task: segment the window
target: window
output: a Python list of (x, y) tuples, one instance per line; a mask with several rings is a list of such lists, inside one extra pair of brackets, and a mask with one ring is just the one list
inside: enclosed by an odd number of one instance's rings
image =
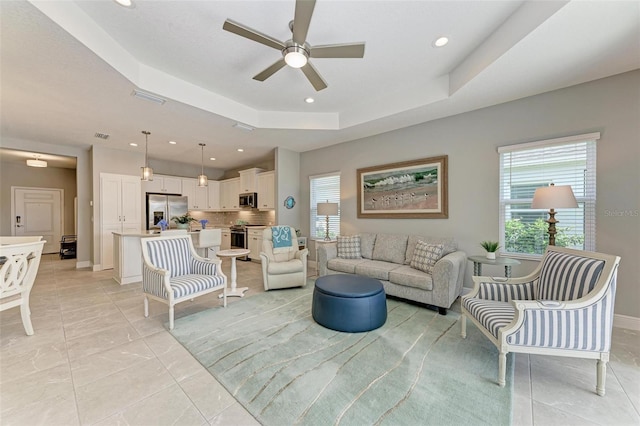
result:
[(500, 158), (500, 244), (504, 254), (535, 258), (543, 253), (548, 243), (548, 211), (530, 209), (535, 189), (553, 184), (558, 185), (570, 185), (578, 203), (578, 209), (558, 209), (556, 215), (557, 224), (556, 245), (586, 250), (595, 250), (596, 154), (596, 141), (601, 137), (598, 133), (499, 147)]
[(310, 234), (312, 238), (320, 238), (324, 239), (326, 231), (326, 216), (317, 216), (317, 204), (321, 202), (327, 202), (338, 203), (339, 209), (338, 216), (329, 216), (329, 236), (334, 240), (340, 233), (340, 174), (337, 172), (328, 174), (315, 176), (310, 176), (310, 199), (311, 203), (310, 210)]

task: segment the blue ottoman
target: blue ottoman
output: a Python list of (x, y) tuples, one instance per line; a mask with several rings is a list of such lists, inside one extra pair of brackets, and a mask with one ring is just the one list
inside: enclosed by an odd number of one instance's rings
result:
[(369, 331), (380, 327), (385, 323), (387, 316), (386, 295), (380, 280), (354, 275), (335, 274), (321, 277), (316, 280), (313, 296), (312, 309), (312, 316), (317, 323), (329, 329), (346, 332), (360, 332)]

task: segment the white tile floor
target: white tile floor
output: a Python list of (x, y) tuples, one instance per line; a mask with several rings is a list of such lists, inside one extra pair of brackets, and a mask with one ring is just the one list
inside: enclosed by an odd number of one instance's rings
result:
[[(24, 334), (18, 308), (0, 313), (0, 425), (116, 425), (158, 425), (162, 424), (199, 425), (254, 425), (259, 423), (166, 331), (167, 306), (156, 302), (150, 302), (150, 317), (144, 319), (140, 284), (120, 286), (111, 279), (111, 271), (95, 272), (75, 269), (75, 260), (60, 261), (55, 255), (45, 255), (42, 260), (36, 283), (32, 292), (31, 305), (35, 335), (29, 337)], [(607, 395), (599, 398), (595, 393), (595, 362), (551, 357), (516, 355), (514, 410), (514, 425), (597, 424), (605, 425), (640, 424), (640, 333), (616, 328), (607, 378)], [(263, 291), (260, 264), (238, 262), (238, 282), (250, 288), (247, 297)], [(217, 293), (178, 305), (176, 318), (218, 305)], [(242, 303), (242, 299), (230, 298), (228, 303)], [(223, 262), (228, 275), (228, 262)]]

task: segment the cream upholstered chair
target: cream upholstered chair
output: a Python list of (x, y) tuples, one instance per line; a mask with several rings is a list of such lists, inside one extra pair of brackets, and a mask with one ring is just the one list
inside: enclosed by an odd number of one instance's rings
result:
[(488, 277), (473, 277), (475, 283), (473, 291), (462, 298), (462, 336), (466, 338), (466, 318), (470, 319), (496, 346), (499, 352), (498, 385), (505, 386), (506, 353), (513, 352), (597, 359), (597, 376), (596, 393), (601, 396), (605, 394), (606, 364), (609, 360), (617, 271), (620, 259), (616, 256), (549, 246), (538, 268), (530, 275), (520, 278), (503, 279)]
[(33, 237), (0, 237), (0, 274), (2, 278), (0, 290), (0, 311), (19, 306), (24, 329), (27, 335), (33, 335), (34, 332), (30, 316), (31, 314), (29, 304), (30, 293), (36, 277), (39, 266), (43, 248), (46, 241), (42, 240), (42, 235)]
[(263, 232), (263, 241), (262, 252), (260, 253), (263, 276), (263, 283), (266, 290), (305, 286), (307, 278), (307, 265), (308, 249), (299, 250), (296, 233), (294, 227), (289, 227), (290, 242), (291, 244), (287, 247), (274, 248), (272, 227), (268, 227)]
[(221, 236), (221, 229), (203, 229), (197, 233), (197, 244), (195, 244), (196, 250), (200, 256), (207, 258), (215, 255), (220, 249), (222, 237)]
[(141, 238), (143, 258), (143, 270), (144, 314), (148, 318), (148, 298), (160, 301), (169, 305), (169, 329), (174, 329), (174, 306), (178, 303), (219, 290), (223, 290), (223, 307), (227, 304), (226, 296), (227, 278), (222, 272), (220, 258), (206, 259), (198, 256), (189, 235), (174, 234), (165, 236)]

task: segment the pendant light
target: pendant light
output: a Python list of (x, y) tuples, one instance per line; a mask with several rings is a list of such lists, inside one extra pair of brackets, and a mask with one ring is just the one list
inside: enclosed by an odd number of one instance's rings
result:
[(141, 181), (153, 181), (153, 169), (148, 166), (148, 135), (150, 135), (150, 131), (141, 131), (145, 136), (145, 163), (144, 167), (141, 167)]
[(198, 177), (198, 186), (200, 187), (204, 187), (208, 186), (208, 179), (206, 175), (204, 173), (204, 147), (207, 145), (203, 143), (198, 143), (201, 147), (202, 152), (201, 159), (201, 173)]

